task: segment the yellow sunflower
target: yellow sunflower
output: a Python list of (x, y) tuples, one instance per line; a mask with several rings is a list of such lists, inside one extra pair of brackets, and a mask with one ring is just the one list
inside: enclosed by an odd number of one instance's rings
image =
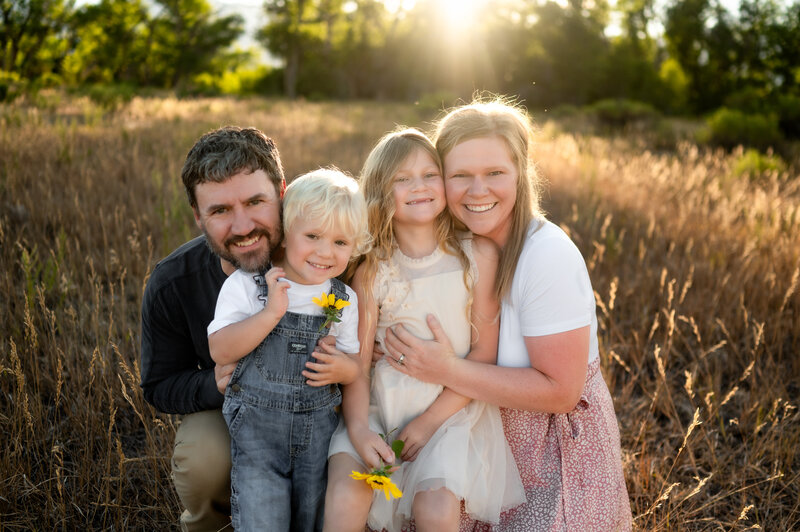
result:
[(340, 322), (341, 311), (345, 307), (350, 305), (349, 301), (342, 299), (336, 299), (335, 294), (327, 294), (323, 292), (320, 298), (314, 297), (312, 298), (312, 302), (321, 307), (326, 318), (326, 320), (322, 325), (319, 330), (321, 330), (333, 322)]
[(389, 477), (384, 474), (379, 474), (374, 471), (370, 473), (361, 473), (356, 471), (352, 471), (350, 476), (356, 480), (365, 480), (368, 485), (374, 490), (382, 490), (387, 500), (390, 500), (390, 497), (399, 498), (403, 496), (401, 490), (393, 483)]

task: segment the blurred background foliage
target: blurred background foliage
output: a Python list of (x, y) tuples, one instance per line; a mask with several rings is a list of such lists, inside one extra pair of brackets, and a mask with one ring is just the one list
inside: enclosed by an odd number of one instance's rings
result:
[(209, 0), (76, 0), (0, 0), (0, 102), (52, 87), (64, 87), (87, 94), (99, 103), (112, 107), (143, 91), (167, 90), (180, 96), (263, 95), (311, 99), (403, 101), (439, 109), (480, 89), (515, 96), (535, 111), (587, 110), (603, 124), (615, 126), (666, 115), (705, 117), (708, 123), (699, 139), (725, 148), (741, 144), (763, 149), (800, 137), (800, 1), (732, 0), (470, 0), (264, 0), (265, 25), (250, 36), (257, 45), (241, 49), (246, 23), (241, 15), (222, 15)]

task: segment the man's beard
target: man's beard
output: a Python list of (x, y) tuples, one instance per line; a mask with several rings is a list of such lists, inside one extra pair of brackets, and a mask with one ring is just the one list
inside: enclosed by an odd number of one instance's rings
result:
[[(256, 273), (265, 272), (270, 266), (271, 255), (278, 246), (280, 242), (278, 237), (272, 234), (265, 228), (259, 227), (255, 229), (249, 234), (245, 236), (238, 236), (229, 238), (221, 245), (211, 239), (211, 238), (203, 226), (203, 231), (207, 244), (213, 253), (232, 264), (236, 268), (249, 273)], [(249, 240), (258, 236), (265, 238), (268, 244), (267, 248), (253, 251), (238, 255), (234, 255), (230, 250), (238, 242)]]

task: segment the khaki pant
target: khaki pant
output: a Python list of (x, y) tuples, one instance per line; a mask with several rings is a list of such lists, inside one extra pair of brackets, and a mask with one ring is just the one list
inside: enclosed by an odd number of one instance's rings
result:
[(179, 519), (182, 531), (217, 531), (230, 527), (230, 473), (231, 469), (230, 448), (230, 438), (227, 426), (220, 410), (198, 412), (183, 416), (177, 430), (172, 461), (172, 478), (178, 495), (185, 510)]

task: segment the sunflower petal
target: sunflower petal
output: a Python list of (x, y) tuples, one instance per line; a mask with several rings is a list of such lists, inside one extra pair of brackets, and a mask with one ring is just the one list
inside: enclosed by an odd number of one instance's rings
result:
[(340, 310), (350, 305), (350, 301), (343, 300), (339, 299), (341, 300), (336, 301), (335, 306), (337, 310)]

